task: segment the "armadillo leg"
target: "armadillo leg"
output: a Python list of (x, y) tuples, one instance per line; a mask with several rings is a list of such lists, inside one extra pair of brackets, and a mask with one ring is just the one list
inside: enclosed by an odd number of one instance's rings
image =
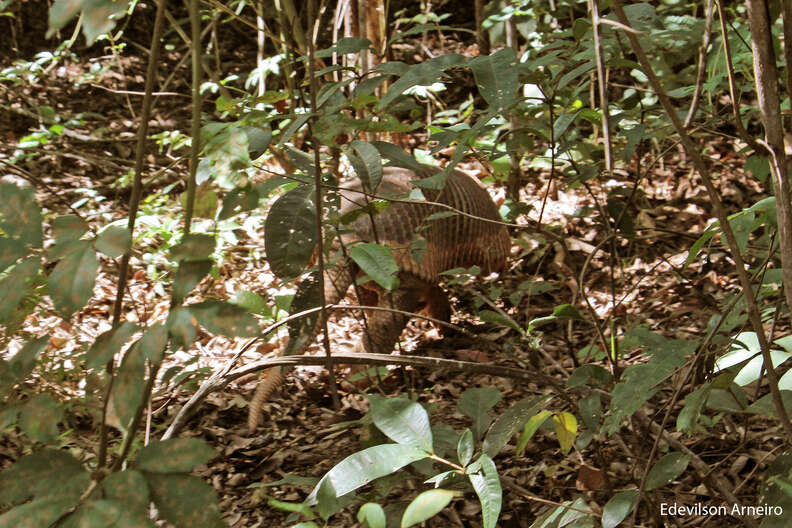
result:
[[(410, 317), (403, 314), (386, 311), (377, 310), (367, 313), (367, 331), (363, 339), (364, 346), (368, 352), (386, 354), (392, 351)], [(389, 294), (382, 292), (377, 304), (382, 307), (391, 308), (405, 312), (414, 312), (421, 298), (422, 294), (428, 286), (425, 282), (411, 275), (401, 274), (400, 279), (401, 283), (399, 288)]]

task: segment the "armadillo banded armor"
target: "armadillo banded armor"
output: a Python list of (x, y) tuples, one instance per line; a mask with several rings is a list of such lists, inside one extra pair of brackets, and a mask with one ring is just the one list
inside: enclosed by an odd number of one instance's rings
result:
[[(499, 221), (498, 211), (489, 194), (474, 178), (455, 170), (448, 177), (444, 188), (440, 191), (422, 190), (428, 201), (444, 204), (464, 213), (431, 220), (426, 220), (430, 215), (451, 210), (440, 206), (417, 202), (395, 202), (381, 213), (374, 216), (374, 229), (369, 215), (361, 215), (351, 226), (352, 233), (341, 236), (343, 243), (348, 246), (357, 241), (378, 242), (391, 248), (400, 270), (430, 283), (438, 282), (439, 274), (451, 268), (478, 265), (485, 274), (502, 268), (510, 246), (508, 234), (503, 225), (484, 221), (473, 217)], [(386, 168), (377, 195), (406, 197), (413, 188), (412, 181), (438, 170), (427, 167), (426, 174), (418, 175), (406, 169)], [(342, 191), (341, 213), (346, 213), (366, 203), (361, 193)], [(408, 247), (417, 232), (426, 238), (426, 251), (419, 264), (413, 259)], [(359, 191), (363, 188), (358, 181), (345, 188)]]
[[(416, 202), (394, 202), (382, 212), (373, 216), (363, 214), (351, 224), (351, 231), (340, 238), (347, 247), (357, 242), (377, 242), (390, 247), (399, 268), (400, 287), (388, 295), (379, 294), (375, 304), (413, 313), (425, 292), (439, 282), (440, 273), (451, 268), (477, 266), (485, 273), (500, 270), (504, 265), (510, 246), (508, 232), (502, 224), (482, 220), (500, 221), (497, 209), (488, 192), (473, 178), (459, 171), (452, 171), (441, 191), (423, 190), (428, 201), (446, 205), (465, 214), (456, 214), (428, 220), (429, 215), (452, 210), (438, 205)], [(380, 311), (367, 312), (368, 332), (362, 343), (369, 352), (389, 354), (407, 322), (406, 316)], [(427, 167), (422, 174), (399, 168), (385, 168), (377, 195), (406, 197), (413, 188), (412, 181), (436, 173), (438, 169)], [(341, 213), (345, 213), (366, 204), (363, 195), (350, 190), (362, 190), (362, 184), (355, 182), (342, 191)], [(328, 286), (336, 283), (332, 297), (345, 295), (349, 274), (342, 266), (327, 272)], [(410, 244), (417, 232), (426, 239), (425, 253), (419, 262), (414, 259), (409, 249)]]
[[(479, 266), (484, 274), (502, 269), (510, 249), (508, 232), (500, 220), (496, 206), (488, 193), (477, 180), (461, 172), (452, 171), (441, 191), (422, 190), (428, 201), (446, 205), (464, 213), (428, 220), (429, 215), (452, 210), (434, 204), (415, 202), (395, 202), (378, 214), (373, 215), (361, 214), (340, 237), (345, 248), (359, 242), (380, 243), (391, 249), (399, 269), (400, 285), (396, 290), (387, 294), (369, 283), (359, 288), (367, 299), (360, 299), (361, 304), (385, 306), (406, 312), (413, 312), (427, 292), (438, 289), (440, 273), (451, 268)], [(403, 315), (382, 311), (371, 311), (366, 314), (368, 331), (361, 344), (370, 352), (383, 353), (391, 352), (409, 318)], [(406, 198), (414, 186), (412, 182), (438, 172), (437, 168), (425, 167), (420, 174), (402, 168), (385, 168), (376, 196)], [(325, 297), (328, 304), (335, 304), (343, 298), (359, 271), (352, 260), (346, 257), (325, 271)], [(366, 205), (368, 199), (361, 191), (363, 187), (359, 180), (341, 187), (341, 215)], [(260, 383), (250, 407), (249, 424), (252, 431), (257, 425), (261, 406), (273, 384)], [(419, 263), (412, 257), (409, 247), (417, 232), (426, 239), (425, 251)], [(300, 286), (293, 302), (306, 292)], [(312, 339), (320, 332), (318, 323), (313, 329)]]

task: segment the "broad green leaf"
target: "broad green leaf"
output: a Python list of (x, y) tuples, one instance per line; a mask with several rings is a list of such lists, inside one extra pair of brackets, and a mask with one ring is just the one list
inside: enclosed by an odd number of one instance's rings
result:
[(539, 412), (528, 420), (519, 437), (515, 451), (517, 455), (521, 455), (530, 440), (538, 429), (553, 413), (550, 411), (545, 410)]
[(144, 397), (145, 379), (145, 357), (139, 341), (126, 352), (116, 375), (111, 394), (110, 404), (125, 431), (141, 405)]
[(429, 453), (433, 453), (433, 439), (428, 415), (422, 405), (404, 398), (384, 398), (377, 395), (370, 395), (369, 399), (371, 406), (371, 415), (375, 425), (388, 437), (399, 444), (417, 447)]
[(172, 294), (174, 304), (181, 304), (185, 298), (204, 277), (208, 274), (212, 267), (214, 261), (207, 259), (203, 260), (184, 260), (180, 262), (173, 281)]
[(462, 466), (466, 466), (472, 458), (475, 449), (473, 435), (470, 429), (465, 429), (459, 439), (457, 447), (457, 454), (459, 462)]
[(492, 422), (493, 418), (488, 411), (494, 407), (501, 399), (502, 395), (498, 390), (491, 387), (478, 387), (467, 389), (461, 396), (457, 404), (457, 411), (473, 420), (473, 432), (476, 439), (481, 439), (489, 426)]
[(92, 295), (98, 267), (98, 261), (95, 251), (87, 241), (82, 241), (80, 249), (60, 260), (50, 275), (48, 281), (48, 287), (56, 309), (65, 319), (69, 319), (74, 312), (84, 307)]
[(160, 322), (146, 329), (138, 344), (147, 360), (151, 361), (154, 365), (158, 365), (162, 361), (163, 353), (167, 344), (168, 336), (168, 331), (166, 326)]
[(711, 383), (706, 383), (686, 396), (684, 402), (684, 406), (677, 418), (676, 426), (678, 431), (691, 435), (696, 431), (699, 418), (709, 395), (712, 389)]
[(514, 50), (510, 47), (506, 47), (488, 56), (480, 56), (471, 60), (469, 64), (475, 78), (478, 90), (491, 109), (504, 109), (515, 102), (515, 95), (519, 85), (518, 70), (515, 66), (516, 58)]
[(387, 92), (380, 101), (379, 105), (379, 109), (383, 109), (393, 102), (408, 89), (415, 86), (429, 86), (442, 80), (446, 68), (463, 65), (466, 61), (464, 57), (454, 53), (441, 55), (429, 60), (409, 67), (401, 76), (398, 80), (393, 83)]
[(380, 141), (374, 141), (370, 143), (379, 151), (381, 156), (387, 158), (389, 161), (389, 165), (400, 167), (416, 172), (420, 172), (424, 167), (412, 156), (408, 154), (401, 148), (391, 143)]
[(20, 187), (13, 183), (5, 181), (0, 181), (0, 231), (26, 246), (40, 248), (42, 244), (42, 218), (40, 209), (35, 200), (33, 187), (28, 186)]
[(72, 507), (76, 504), (76, 499), (66, 499), (62, 498), (46, 497), (14, 508), (0, 516), (0, 527), (6, 528), (47, 528), (52, 524)]
[(613, 383), (613, 375), (601, 365), (587, 364), (577, 368), (567, 380), (567, 384), (570, 388), (574, 388), (589, 384), (595, 387), (610, 387)]
[(524, 399), (516, 403), (499, 416), (489, 431), (483, 443), (482, 451), (490, 457), (497, 455), (508, 442), (517, 432), (522, 430), (528, 421), (544, 406), (553, 398), (546, 396), (536, 396), (536, 397)]
[(179, 527), (219, 528), (225, 526), (222, 520), (215, 492), (211, 487), (201, 479), (193, 475), (176, 473), (144, 473), (149, 486), (152, 499), (163, 518)]
[(649, 491), (665, 485), (673, 481), (685, 471), (690, 461), (690, 456), (677, 452), (673, 452), (664, 456), (652, 467), (647, 476), (645, 489)]
[(608, 501), (604, 507), (602, 515), (602, 524), (603, 528), (616, 528), (626, 517), (634, 507), (636, 497), (638, 496), (638, 490), (628, 490), (616, 494)]
[(266, 257), (274, 274), (280, 278), (290, 278), (295, 277), (301, 273), (307, 265), (315, 249), (317, 238), (315, 218), (316, 210), (313, 202), (314, 190), (313, 185), (301, 185), (281, 196), (271, 207), (265, 223), (265, 247)]
[(419, 494), (406, 508), (402, 517), (400, 527), (407, 528), (422, 523), (435, 515), (444, 509), (458, 493), (450, 490), (440, 489), (432, 489)]
[(143, 511), (149, 506), (150, 499), (148, 486), (142, 473), (134, 470), (127, 470), (109, 474), (108, 477), (102, 481), (101, 486), (104, 492), (106, 498), (123, 502), (133, 509)]
[(259, 192), (253, 186), (249, 186), (244, 188), (236, 188), (229, 192), (223, 200), (223, 206), (218, 216), (218, 220), (225, 220), (237, 214), (255, 209), (258, 205), (260, 198)]
[(206, 301), (187, 307), (198, 323), (212, 333), (220, 334), (230, 337), (256, 337), (260, 332), (256, 319), (242, 307), (227, 302), (217, 301)]
[(475, 465), (480, 465), (480, 471), (468, 472), (468, 477), (478, 497), (482, 507), (483, 524), (484, 528), (495, 528), (502, 506), (502, 490), (497, 470), (491, 458), (483, 453)]
[(28, 254), (28, 251), (22, 242), (11, 238), (0, 237), (0, 273), (16, 262), (20, 258)]
[(28, 342), (17, 352), (11, 360), (6, 363), (7, 367), (7, 377), (0, 374), (0, 394), (2, 394), (2, 384), (7, 383), (11, 385), (24, 380), (34, 368), (37, 357), (42, 352), (49, 342), (49, 336), (44, 336)]
[(482, 321), (502, 326), (507, 328), (511, 328), (517, 331), (521, 334), (525, 333), (523, 329), (512, 319), (506, 315), (501, 313), (490, 310), (481, 310), (478, 314)]
[(355, 150), (362, 165), (354, 169), (366, 187), (372, 192), (376, 191), (382, 178), (382, 160), (379, 152), (375, 146), (370, 143), (359, 140), (353, 140), (350, 145)]
[(552, 315), (533, 319), (529, 324), (529, 330), (532, 330), (544, 325), (561, 320), (571, 320), (586, 321), (582, 314), (573, 306), (569, 304), (566, 304), (555, 307)]
[(184, 307), (178, 307), (170, 311), (167, 320), (167, 327), (175, 345), (187, 349), (191, 346), (197, 335), (197, 321), (188, 308)]
[(578, 406), (580, 415), (586, 427), (593, 432), (598, 431), (602, 415), (602, 405), (600, 395), (595, 393), (587, 397), (580, 400)]
[(428, 457), (431, 453), (409, 445), (395, 444), (384, 444), (371, 447), (350, 455), (335, 466), (323, 477), (305, 501), (309, 505), (316, 504), (320, 487), (326, 486), (333, 492), (336, 497), (341, 497), (359, 488), (380, 477), (391, 474), (405, 466)]
[(567, 454), (571, 448), (577, 435), (578, 429), (577, 419), (571, 413), (565, 412), (554, 414), (554, 428), (557, 435), (560, 446), (563, 453)]
[(368, 50), (371, 45), (371, 41), (369, 39), (356, 37), (342, 37), (334, 45), (316, 52), (316, 57), (321, 58), (331, 57), (334, 53), (341, 55), (358, 53), (364, 50)]
[(155, 528), (155, 524), (148, 518), (148, 513), (145, 507), (130, 508), (128, 503), (122, 497), (121, 500), (90, 500), (84, 504), (58, 526), (62, 528)]
[(355, 245), (349, 249), (349, 255), (361, 269), (365, 273), (378, 284), (390, 292), (399, 286), (398, 273), (399, 269), (389, 248), (376, 244), (363, 243)]
[(74, 215), (66, 215), (55, 218), (52, 223), (52, 233), (57, 243), (62, 243), (68, 241), (77, 240), (88, 231), (89, 227), (87, 223), (81, 217)]
[(113, 359), (123, 347), (139, 329), (137, 325), (131, 322), (125, 321), (115, 328), (105, 332), (99, 336), (89, 349), (86, 355), (86, 368), (95, 368), (103, 366)]
[(19, 503), (33, 496), (42, 497), (52, 495), (53, 490), (62, 489), (65, 483), (75, 480), (81, 475), (88, 476), (81, 463), (65, 450), (46, 448), (34, 452), (21, 458), (10, 467), (0, 472), (0, 505), (9, 505)]
[(369, 502), (363, 505), (357, 513), (357, 520), (369, 528), (386, 528), (386, 515), (381, 505)]
[(13, 268), (3, 280), (0, 280), (0, 325), (9, 324), (12, 320), (17, 309), (26, 296), (32, 291), (34, 282), (39, 273), (41, 262), (38, 257), (31, 257), (22, 261)]
[(95, 248), (107, 256), (114, 259), (119, 257), (128, 251), (131, 247), (131, 234), (128, 228), (124, 226), (110, 226), (99, 233), (94, 244)]
[(21, 430), (34, 442), (47, 442), (57, 437), (59, 433), (58, 424), (63, 418), (64, 410), (62, 406), (56, 402), (48, 394), (40, 394), (25, 403), (21, 410), (18, 423)]
[(156, 441), (143, 448), (135, 460), (136, 469), (152, 473), (175, 473), (192, 471), (195, 466), (206, 463), (218, 454), (205, 441), (195, 438), (173, 438), (162, 441)]
[(199, 261), (208, 259), (215, 250), (216, 242), (215, 238), (211, 235), (199, 234), (191, 234), (184, 237), (181, 243), (171, 249), (171, 257), (178, 262), (189, 261)]
[(272, 312), (266, 300), (259, 294), (249, 290), (236, 290), (233, 302), (238, 305), (246, 309), (248, 312), (261, 315), (267, 318), (272, 318), (273, 316)]

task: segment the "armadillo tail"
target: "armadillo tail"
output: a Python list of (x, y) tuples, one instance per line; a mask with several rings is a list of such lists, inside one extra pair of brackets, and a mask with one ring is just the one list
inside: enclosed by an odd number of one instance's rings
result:
[(248, 422), (249, 434), (254, 433), (260, 422), (261, 409), (273, 391), (280, 387), (284, 381), (281, 367), (276, 367), (267, 370), (263, 373), (262, 378), (257, 387), (253, 397), (249, 405)]

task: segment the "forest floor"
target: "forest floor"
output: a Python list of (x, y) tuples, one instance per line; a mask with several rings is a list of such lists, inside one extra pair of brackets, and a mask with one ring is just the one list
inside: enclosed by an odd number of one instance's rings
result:
[[(636, 170), (648, 170), (638, 158), (606, 182), (571, 188), (542, 171), (526, 170), (522, 199), (534, 208), (512, 231), (513, 249), (507, 268), (492, 285), (471, 281), (451, 287), (457, 322), (485, 338), (506, 344), (500, 354), (480, 350), (476, 342), (459, 334), (441, 339), (435, 329), (412, 322), (402, 341), (414, 353), (486, 361), (545, 372), (563, 380), (588, 353), (603, 357), (591, 325), (565, 322), (544, 326), (529, 339), (466, 315), (483, 287), (502, 287), (504, 299), (530, 281), (544, 281), (552, 288), (534, 295), (520, 295), (498, 305), (521, 326), (567, 302), (601, 321), (614, 314), (624, 329), (641, 324), (669, 338), (690, 338), (703, 335), (724, 291), (739, 289), (726, 275), (732, 267), (725, 254), (714, 252), (684, 268), (687, 251), (713, 216), (703, 186), (675, 149), (643, 174), (645, 185), (631, 215), (640, 236), (615, 249), (621, 266), (613, 270), (597, 246), (603, 239), (596, 210), (614, 186), (632, 187)], [(0, 164), (0, 174), (28, 177), (48, 218), (77, 211), (96, 228), (126, 217), (129, 176), (133, 164), (146, 56), (132, 46), (108, 62), (97, 56), (77, 62), (65, 60), (37, 74), (33, 83), (0, 85), (0, 161), (11, 158), (20, 141), (59, 122), (66, 130), (28, 147), (17, 173)], [(236, 527), (286, 526), (288, 514), (269, 501), (300, 502), (316, 480), (341, 459), (380, 439), (362, 419), (369, 407), (364, 395), (342, 390), (341, 410), (332, 411), (323, 368), (303, 368), (294, 373), (265, 407), (263, 423), (254, 434), (248, 434), (245, 413), (256, 380), (246, 379), (210, 396), (181, 434), (207, 439), (219, 455), (197, 472), (217, 490), (227, 524)], [(590, 506), (601, 508), (614, 491), (636, 484), (651, 445), (641, 452), (615, 450), (612, 443), (595, 442), (575, 454), (564, 456), (552, 431), (540, 430), (519, 457), (511, 445), (495, 461), (504, 483), (504, 503), (500, 527), (526, 527), (551, 503), (582, 496)], [(66, 323), (51, 310), (37, 311), (23, 322), (25, 334), (52, 336), (36, 387), (75, 402), (67, 417), (64, 445), (85, 456), (95, 452), (97, 416), (90, 389), (63, 375), (70, 361), (78, 361), (88, 344), (109, 327), (118, 271), (116, 263), (104, 258), (91, 303)], [(549, 387), (485, 375), (394, 370), (377, 390), (389, 395), (408, 392), (431, 410), (431, 418), (461, 431), (471, 423), (455, 409), (461, 394), (469, 387), (495, 387), (503, 397), (492, 413), (496, 415), (518, 400), (548, 391)], [(270, 274), (263, 258), (263, 215), (258, 211), (238, 220), (216, 277), (207, 277), (197, 288), (201, 296), (225, 297), (242, 287), (270, 300), (291, 291)], [(150, 436), (157, 439), (205, 375), (224, 366), (243, 342), (203, 334), (193, 349), (170, 355), (170, 376), (157, 388), (151, 408)], [(183, 188), (186, 148), (179, 151), (150, 144), (144, 171), (147, 176), (139, 235), (142, 245), (155, 250), (176, 220), (172, 205)], [(740, 494), (756, 495), (756, 476), (766, 453), (766, 436), (780, 434), (752, 424), (739, 435), (719, 426), (697, 446), (716, 456), (737, 449), (749, 455), (717, 468), (730, 482), (744, 482)], [(170, 302), (163, 280), (171, 271), (155, 258), (134, 255), (127, 299), (127, 317), (147, 325), (164, 318)], [(177, 50), (166, 57), (162, 68), (177, 75), (159, 91), (178, 94), (158, 97), (150, 132), (189, 131), (188, 69)], [(710, 145), (714, 172), (725, 175), (719, 186), (731, 211), (760, 197), (760, 185), (739, 166), (734, 144)], [(478, 500), (455, 502), (425, 526), (481, 526)], [(394, 481), (388, 501), (394, 509), (414, 498), (425, 477), (412, 470)], [(361, 325), (352, 317), (333, 323), (331, 341), (340, 349), (353, 346)], [(0, 469), (23, 454), (23, 442), (12, 430), (0, 437)], [(276, 352), (264, 343), (239, 359), (242, 364)], [(651, 400), (650, 411), (663, 412), (671, 395), (661, 391)], [(336, 515), (329, 526), (354, 526), (353, 511)], [(542, 226), (552, 226), (562, 241), (547, 238), (535, 229), (541, 217)], [(690, 501), (691, 481), (679, 481), (679, 502)], [(487, 177), (487, 169), (467, 161), (460, 168)], [(638, 350), (626, 353), (624, 365), (643, 360)], [(638, 522), (652, 525), (652, 514), (641, 510)], [(492, 188), (498, 199), (503, 196), (502, 182)], [(0, 68), (10, 66), (11, 57), (0, 57)]]

